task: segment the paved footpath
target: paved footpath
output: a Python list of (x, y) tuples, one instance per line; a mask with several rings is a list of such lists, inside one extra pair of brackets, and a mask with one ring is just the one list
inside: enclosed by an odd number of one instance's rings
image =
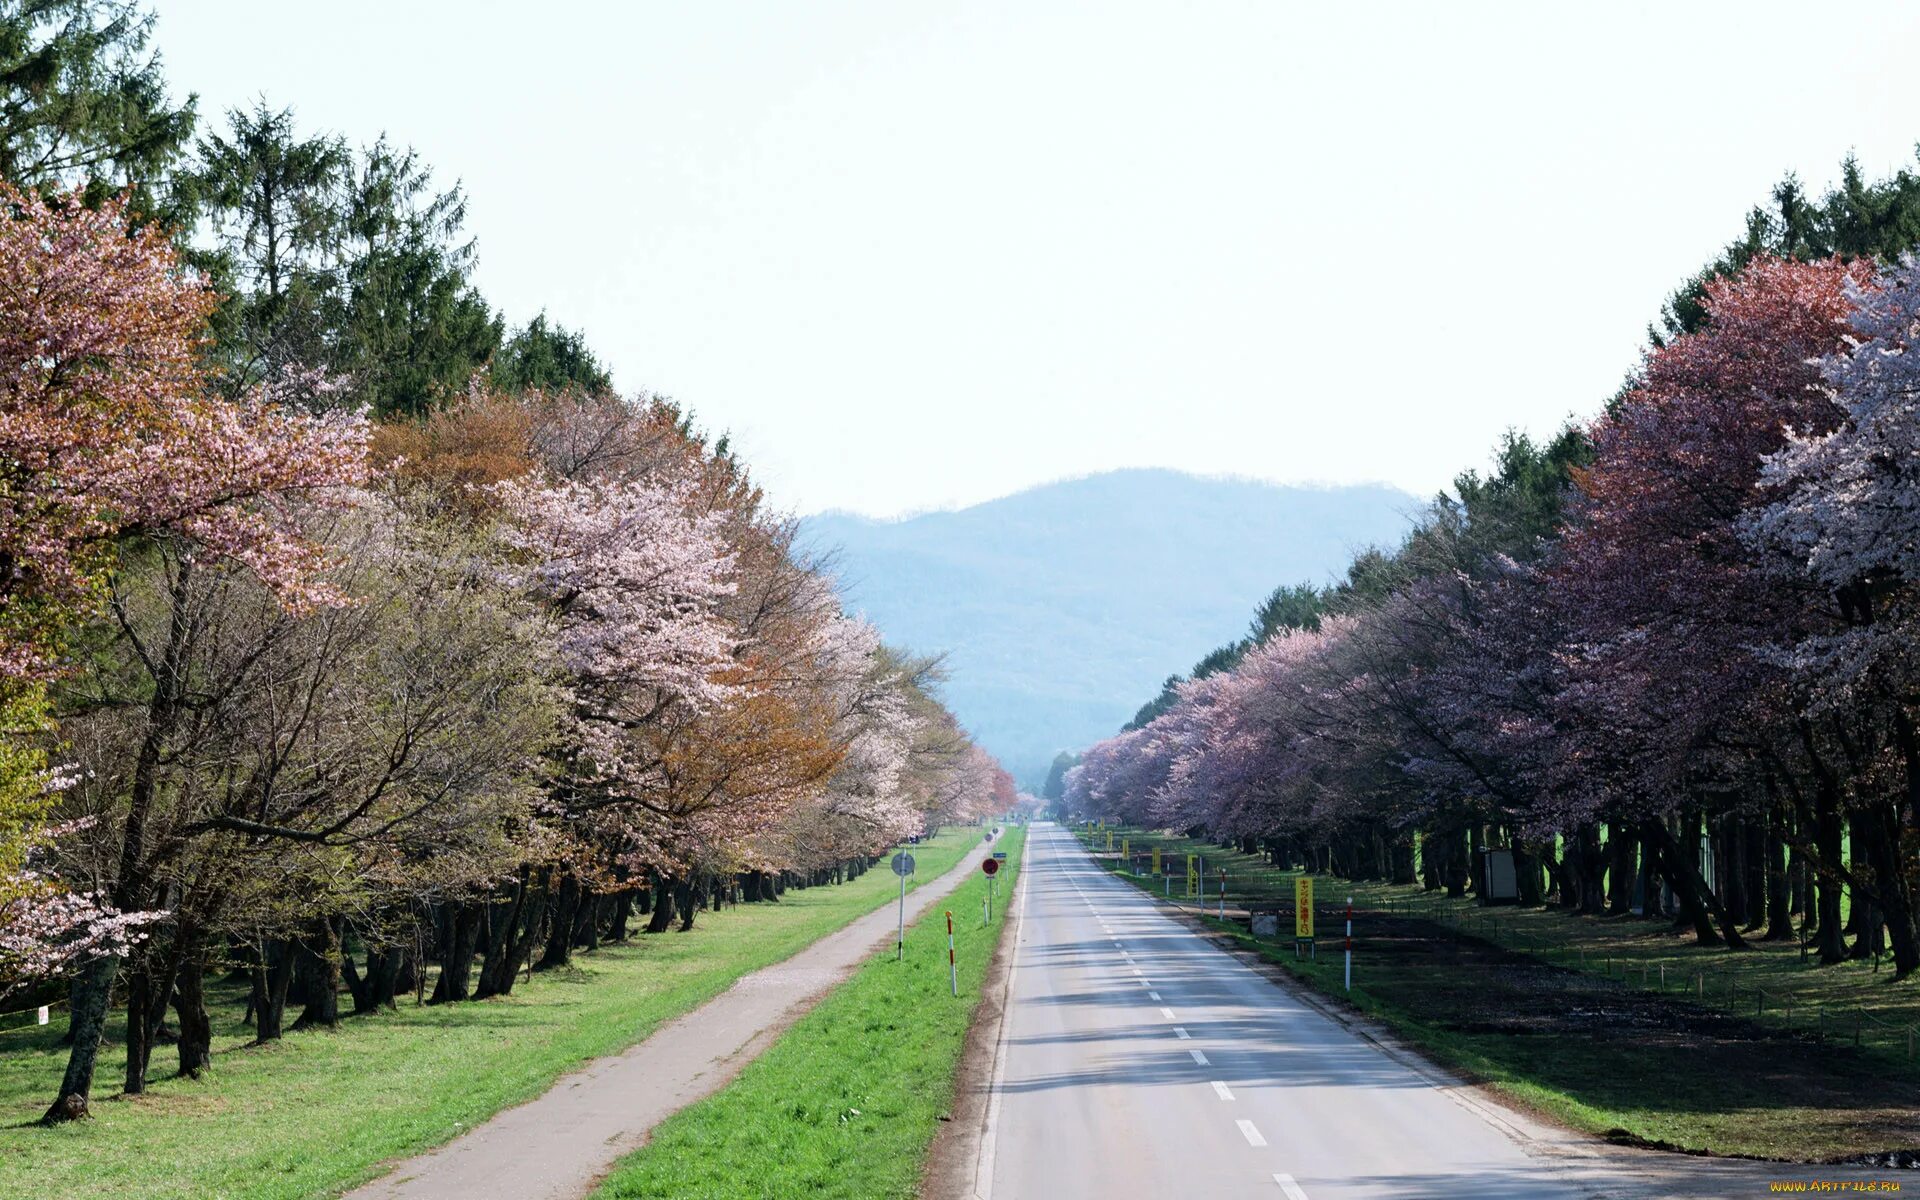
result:
[(1155, 900), (1096, 866), (1067, 832), (1038, 822), (1029, 833), (1005, 1018), (971, 1192), (988, 1200), (1029, 1198), (1355, 1200), (1468, 1197), (1484, 1200), (1760, 1196), (1773, 1181), (1913, 1181), (1913, 1173), (1720, 1160), (1621, 1150), (1533, 1121), (1354, 1030), (1173, 919)]
[[(833, 987), (895, 935), (898, 903), (890, 902), (814, 942), (786, 960), (741, 977), (728, 991), (661, 1027), (647, 1039), (617, 1055), (599, 1059), (560, 1080), (539, 1098), (505, 1111), (440, 1148), (398, 1163), (390, 1174), (347, 1194), (345, 1200), (573, 1200), (586, 1195), (621, 1156), (639, 1147), (660, 1120), (720, 1089)], [(906, 914), (908, 922), (956, 888), (994, 847), (984, 842), (967, 851), (955, 868), (907, 893)]]

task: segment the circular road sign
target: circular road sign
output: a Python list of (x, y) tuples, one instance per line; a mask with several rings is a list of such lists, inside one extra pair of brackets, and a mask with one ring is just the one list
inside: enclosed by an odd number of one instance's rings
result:
[(996, 874), (999, 868), (999, 862), (992, 858), (988, 858), (982, 861), (982, 868), (985, 874), (989, 876)]
[(890, 860), (892, 868), (895, 874), (902, 877), (910, 875), (914, 872), (915, 861), (912, 855), (904, 852), (894, 854)]

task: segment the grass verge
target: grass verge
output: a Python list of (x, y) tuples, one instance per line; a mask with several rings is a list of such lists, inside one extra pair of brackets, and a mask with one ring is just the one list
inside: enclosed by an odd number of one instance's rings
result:
[[(1588, 952), (1589, 970), (1530, 953), (1428, 918), (1420, 905), (1401, 905), (1397, 890), (1321, 877), (1322, 960), (1297, 961), (1291, 945), (1254, 940), (1242, 923), (1199, 917), (1208, 928), (1258, 952), (1319, 992), (1376, 1020), (1443, 1065), (1513, 1101), (1572, 1128), (1620, 1142), (1711, 1153), (1822, 1162), (1911, 1150), (1920, 1120), (1920, 1076), (1887, 1054), (1701, 1001), (1620, 978), (1620, 945), (1687, 958), (1663, 924), (1615, 934), (1602, 922), (1545, 911), (1499, 910), (1505, 936), (1545, 938), (1549, 932), (1614, 945), (1616, 957), (1609, 976), (1603, 952)], [(1350, 892), (1356, 897), (1354, 990), (1344, 993), (1338, 931), (1328, 918)], [(1820, 986), (1838, 989), (1870, 987), (1857, 971)], [(1797, 952), (1767, 965), (1779, 971), (1798, 970)], [(1257, 890), (1290, 897), (1290, 883)], [(1130, 879), (1145, 890), (1159, 892), (1158, 880)], [(1256, 860), (1240, 865), (1251, 890)], [(1229, 853), (1210, 846), (1209, 857), (1228, 861)], [(1229, 860), (1229, 909), (1236, 870)]]
[[(595, 1200), (766, 1198), (809, 1197), (873, 1200), (916, 1196), (923, 1161), (941, 1120), (950, 1113), (958, 1062), (990, 959), (1007, 921), (997, 907), (990, 926), (981, 918), (986, 881), (977, 874), (939, 909), (931, 910), (907, 929), (905, 962), (888, 953), (876, 956), (797, 1023), (728, 1087), (662, 1123), (647, 1146), (626, 1158), (595, 1195)], [(1000, 895), (1008, 898), (1022, 858), (1026, 830), (1012, 826), (997, 846), (1010, 855), (1001, 873)], [(960, 997), (949, 995), (944, 909), (953, 913)]]
[[(33, 1126), (65, 1066), (58, 1028), (0, 1036), (0, 1197), (113, 1197), (128, 1200), (287, 1200), (328, 1195), (378, 1174), (378, 1164), (441, 1144), (507, 1106), (537, 1095), (571, 1068), (640, 1041), (660, 1025), (718, 994), (743, 974), (781, 960), (896, 895), (897, 879), (882, 866), (847, 884), (788, 891), (781, 901), (701, 914), (693, 932), (648, 936), (577, 957), (573, 970), (537, 974), (504, 999), (434, 1007), (401, 1006), (400, 1012), (347, 1019), (338, 1030), (291, 1033), (278, 1045), (247, 1049), (239, 1003), (222, 1003), (215, 1011), (214, 1069), (204, 1081), (159, 1079), (145, 1096), (96, 1101), (97, 1120), (48, 1130)], [(980, 830), (962, 827), (915, 849), (920, 881), (935, 879), (979, 841)], [(115, 1024), (99, 1064), (100, 1093), (124, 1071), (122, 1030)], [(168, 1068), (169, 1049), (155, 1054), (156, 1075)], [(244, 993), (222, 993), (224, 1001), (244, 1001)]]

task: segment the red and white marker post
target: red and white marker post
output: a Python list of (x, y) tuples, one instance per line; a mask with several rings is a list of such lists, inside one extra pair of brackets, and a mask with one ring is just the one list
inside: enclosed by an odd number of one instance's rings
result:
[(1344, 982), (1346, 991), (1350, 992), (1351, 988), (1352, 928), (1352, 898), (1350, 895), (1347, 899), (1346, 913)]
[(957, 997), (957, 969), (954, 950), (954, 940), (952, 914), (950, 910), (945, 912), (949, 941), (950, 985), (952, 995)]

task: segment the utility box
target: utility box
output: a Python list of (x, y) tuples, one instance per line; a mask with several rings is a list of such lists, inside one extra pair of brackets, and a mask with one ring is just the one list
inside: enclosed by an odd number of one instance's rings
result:
[(1486, 904), (1511, 904), (1518, 902), (1517, 874), (1512, 850), (1503, 848), (1484, 848), (1480, 851), (1482, 899)]

